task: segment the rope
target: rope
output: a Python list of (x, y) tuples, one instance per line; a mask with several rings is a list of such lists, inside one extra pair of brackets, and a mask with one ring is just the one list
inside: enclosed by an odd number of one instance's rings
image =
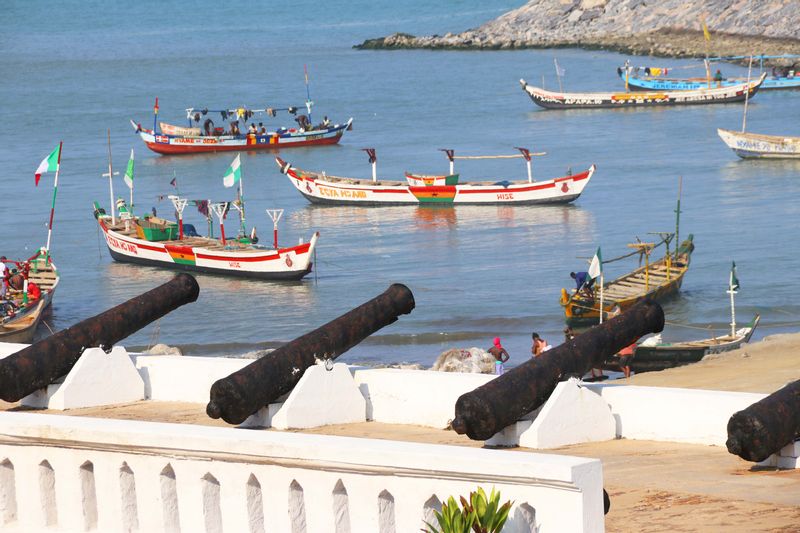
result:
[[(505, 159), (520, 158), (524, 158), (524, 154), (519, 154), (517, 155), (502, 155), (470, 156), (453, 156), (453, 159)], [(546, 155), (546, 152), (531, 153), (532, 152), (528, 155), (533, 156), (542, 156)]]

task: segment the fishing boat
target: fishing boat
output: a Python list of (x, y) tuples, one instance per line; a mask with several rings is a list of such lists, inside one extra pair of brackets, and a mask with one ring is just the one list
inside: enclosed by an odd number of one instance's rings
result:
[[(653, 371), (680, 366), (697, 362), (707, 355), (719, 353), (736, 349), (749, 342), (760, 320), (760, 315), (756, 314), (746, 326), (737, 329), (734, 297), (737, 293), (739, 288), (739, 281), (736, 275), (736, 267), (734, 262), (729, 278), (729, 284), (727, 292), (730, 296), (731, 314), (730, 330), (726, 334), (698, 340), (678, 342), (662, 342), (661, 333), (643, 340), (635, 347), (630, 365), (635, 372)], [(609, 368), (614, 369), (615, 361), (611, 360), (606, 362)]]
[[(6, 261), (6, 265), (13, 262), (16, 279), (12, 280), (4, 297), (0, 299), (0, 342), (28, 343), (32, 342), (37, 328), (45, 311), (51, 303), (60, 278), (56, 267), (52, 261), (48, 252), (45, 248), (41, 248), (35, 255), (24, 261)], [(41, 293), (37, 299), (29, 299), (29, 284), (35, 284)], [(14, 288), (14, 281), (18, 287)]]
[[(9, 261), (3, 256), (3, 267), (0, 274), (7, 274), (0, 277), (0, 309), (0, 342), (10, 342), (27, 343), (31, 342), (45, 310), (50, 306), (60, 278), (57, 270), (51, 259), (50, 248), (59, 178), (62, 142), (46, 157), (41, 162), (35, 172), (35, 183), (37, 187), (43, 174), (54, 171), (54, 184), (46, 245), (38, 250), (36, 254), (23, 261)], [(13, 265), (11, 270), (7, 270), (9, 265)]]
[[(756, 314), (750, 322), (744, 327), (737, 329), (732, 333), (700, 340), (668, 343), (660, 342), (660, 335), (652, 337), (637, 345), (634, 351), (634, 356), (630, 363), (631, 369), (635, 372), (656, 371), (697, 362), (703, 359), (706, 355), (724, 352), (736, 349), (749, 342), (760, 320), (760, 316)], [(613, 360), (607, 362), (607, 367), (612, 370), (617, 368)]]
[[(542, 153), (535, 154), (520, 148), (521, 154), (500, 156), (455, 156), (453, 150), (444, 150), (450, 160), (450, 170), (448, 174), (435, 175), (406, 173), (406, 182), (377, 179), (376, 158), (373, 149), (366, 149), (371, 151), (370, 160), (373, 172), (372, 179), (339, 177), (320, 172), (303, 170), (292, 165), (279, 157), (275, 158), (280, 171), (287, 176), (294, 187), (310, 202), (319, 204), (376, 206), (393, 205), (523, 205), (568, 203), (578, 199), (597, 168), (593, 165), (583, 172), (541, 181), (533, 179), (531, 168), (531, 157)], [(518, 158), (525, 158), (528, 169), (528, 180), (501, 180), (461, 182), (458, 174), (454, 173), (453, 160), (462, 159)]]
[(717, 132), (724, 143), (733, 150), (736, 155), (744, 159), (800, 159), (800, 137), (794, 137), (741, 132), (718, 128)]
[[(712, 87), (729, 87), (745, 83), (749, 80), (744, 76), (724, 77), (720, 80), (713, 80), (708, 73), (704, 76), (686, 77), (668, 77), (670, 72), (675, 72), (675, 68), (645, 67), (633, 67), (626, 62), (625, 66), (616, 68), (618, 75), (625, 83), (627, 88), (633, 90), (664, 91), (695, 90)], [(787, 55), (773, 56), (753, 56), (754, 60), (759, 59), (762, 65), (761, 70), (766, 76), (759, 90), (796, 89), (800, 88), (800, 72), (796, 72), (792, 67), (776, 67), (769, 73), (764, 72), (763, 61), (767, 59), (785, 58), (796, 58), (800, 57)], [(724, 58), (712, 58), (708, 61), (721, 60), (731, 61), (747, 59), (751, 56), (732, 56)]]
[[(566, 323), (571, 326), (588, 326), (600, 322), (600, 309), (603, 308), (603, 317), (607, 318), (618, 310), (622, 312), (640, 300), (647, 298), (662, 300), (678, 292), (689, 266), (692, 252), (694, 247), (692, 234), (680, 244), (675, 252), (671, 254), (668, 248), (663, 257), (653, 262), (648, 259), (644, 265), (611, 281), (592, 290), (591, 294), (576, 290), (571, 293), (562, 288), (560, 303), (564, 307)], [(632, 246), (637, 248), (636, 254), (642, 253), (646, 258), (657, 245), (653, 243), (633, 243)], [(670, 234), (661, 242), (669, 242), (674, 235)]]
[[(679, 242), (680, 196), (679, 192), (676, 213), (676, 225), (675, 232), (657, 232), (660, 242), (636, 242), (627, 245), (634, 250), (627, 254), (612, 259), (602, 260), (599, 248), (590, 265), (587, 282), (571, 291), (562, 288), (560, 301), (565, 313), (565, 322), (570, 326), (582, 327), (602, 323), (604, 319), (626, 310), (637, 302), (647, 298), (659, 301), (677, 293), (688, 270), (694, 246), (692, 233), (683, 242)], [(604, 282), (603, 265), (638, 255), (640, 263), (644, 260), (644, 265), (609, 282)], [(666, 253), (660, 259), (651, 262), (650, 257), (653, 250), (664, 244)], [(674, 241), (679, 244), (674, 252), (670, 252), (670, 244)], [(593, 282), (599, 277), (599, 285)]]
[(597, 108), (620, 109), (625, 108), (682, 105), (694, 105), (741, 102), (755, 95), (766, 76), (765, 72), (760, 77), (749, 82), (725, 87), (716, 87), (685, 91), (607, 92), (572, 93), (550, 91), (530, 85), (523, 79), (519, 80), (523, 89), (537, 105), (547, 109), (580, 109)]
[[(311, 117), (312, 101), (306, 101), (307, 114), (297, 114), (300, 107), (270, 108), (255, 109), (244, 107), (216, 110), (193, 108), (186, 109), (188, 126), (184, 127), (158, 121), (158, 98), (155, 99), (153, 128), (149, 129), (131, 120), (131, 125), (150, 150), (160, 154), (186, 154), (210, 152), (278, 149), (282, 148), (337, 144), (345, 132), (352, 129), (352, 118), (342, 124), (332, 123), (325, 117), (319, 124), (313, 124)], [(277, 112), (286, 112), (295, 117), (296, 127), (281, 127), (269, 130), (262, 124), (265, 118), (276, 116)], [(217, 127), (212, 120), (218, 116), (223, 127)]]
[[(266, 210), (273, 222), (273, 246), (259, 244), (254, 228), (248, 235), (245, 231), (245, 212), (239, 155), (225, 174), (224, 183), (227, 188), (239, 184), (236, 201), (212, 202), (208, 200), (191, 200), (175, 195), (168, 196), (177, 214), (177, 221), (173, 222), (150, 214), (136, 216), (122, 198), (116, 201), (116, 209), (112, 207), (108, 215), (98, 202), (94, 202), (94, 215), (103, 234), (111, 256), (115, 261), (204, 273), (271, 280), (298, 280), (310, 273), (319, 233), (314, 233), (308, 242), (301, 242), (295, 246), (281, 247), (278, 243), (278, 224), (283, 209)], [(183, 214), (186, 207), (193, 203), (205, 218), (209, 228), (209, 237), (200, 236), (192, 224), (184, 225)], [(239, 212), (240, 226), (237, 236), (233, 238), (226, 237), (224, 221), (231, 208)], [(219, 223), (220, 238), (213, 237), (213, 223), (215, 215)], [(133, 174), (132, 157), (125, 178)], [(109, 162), (109, 176), (113, 175)], [(109, 192), (113, 200), (113, 186)]]

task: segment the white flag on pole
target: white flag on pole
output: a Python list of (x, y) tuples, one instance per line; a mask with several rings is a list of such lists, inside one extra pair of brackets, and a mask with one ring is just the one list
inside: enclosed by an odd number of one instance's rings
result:
[(602, 274), (602, 259), (600, 247), (598, 247), (596, 253), (592, 259), (588, 271), (589, 276), (594, 279)]

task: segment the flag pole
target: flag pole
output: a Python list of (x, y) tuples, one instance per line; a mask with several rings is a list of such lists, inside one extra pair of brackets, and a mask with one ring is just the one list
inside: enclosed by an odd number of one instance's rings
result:
[(310, 98), (309, 81), (308, 76), (307, 65), (304, 64), (305, 86), (306, 84), (307, 95), (306, 108), (307, 106), (309, 122), (311, 122), (311, 111), (312, 103)]
[[(240, 209), (240, 217), (241, 231), (243, 235), (246, 233), (245, 220), (244, 200), (243, 191), (243, 172), (239, 180)], [(240, 173), (241, 171), (241, 164), (240, 166)]]
[(59, 150), (54, 182), (52, 201), (49, 222), (47, 242), (45, 247), (47, 255), (49, 256), (50, 245), (51, 239), (52, 229), (54, 217), (54, 211), (57, 193), (58, 179), (60, 167), (61, 152), (63, 141), (59, 141)]
[(604, 305), (604, 275), (601, 269), (600, 278), (600, 314), (599, 323), (601, 324), (603, 323)]
[(116, 217), (115, 215), (116, 211), (113, 188), (113, 182), (112, 175), (113, 177), (112, 166), (112, 158), (110, 138), (110, 129), (107, 130), (108, 140), (108, 173), (102, 176), (109, 176), (110, 200), (110, 207), (112, 218), (112, 225), (116, 224)]
[(731, 337), (735, 337), (735, 328), (736, 324), (735, 315), (735, 308), (734, 297), (736, 293), (733, 287), (734, 266), (730, 272), (729, 281), (729, 288), (728, 292), (730, 296), (731, 310), (731, 324), (730, 322), (731, 330)]

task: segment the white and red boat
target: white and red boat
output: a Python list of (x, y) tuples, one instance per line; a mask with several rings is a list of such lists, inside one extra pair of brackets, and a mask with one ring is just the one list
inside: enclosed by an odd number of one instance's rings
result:
[[(131, 120), (132, 126), (148, 148), (160, 154), (185, 154), (226, 151), (262, 150), (319, 145), (330, 145), (338, 143), (346, 130), (352, 129), (352, 117), (344, 124), (330, 123), (327, 118), (315, 126), (310, 120), (312, 101), (305, 102), (309, 114), (296, 116), (297, 127), (284, 127), (268, 130), (263, 125), (264, 117), (274, 117), (278, 111), (285, 111), (292, 115), (297, 115), (298, 107), (253, 109), (241, 107), (235, 109), (215, 110), (191, 108), (186, 109), (189, 127), (178, 126), (158, 121), (158, 99), (155, 100), (153, 129), (148, 129)], [(225, 127), (216, 127), (212, 118), (219, 117), (220, 123)], [(254, 126), (257, 122), (259, 126), (252, 128), (248, 127), (248, 121)], [(238, 125), (241, 120), (244, 126)]]
[[(319, 232), (314, 233), (309, 242), (300, 242), (297, 246), (282, 247), (278, 245), (278, 222), (284, 210), (266, 210), (273, 221), (273, 243), (271, 247), (258, 244), (254, 228), (248, 236), (245, 232), (245, 219), (240, 160), (238, 155), (224, 177), (224, 185), (229, 188), (238, 182), (237, 200), (233, 202), (192, 201), (175, 195), (168, 196), (174, 207), (178, 220), (174, 222), (151, 215), (135, 216), (120, 197), (110, 215), (95, 201), (94, 215), (103, 233), (111, 256), (116, 261), (221, 275), (276, 280), (298, 280), (310, 273)], [(183, 223), (183, 211), (191, 202), (205, 218), (209, 228), (209, 237), (200, 236), (192, 225)], [(239, 213), (240, 225), (237, 238), (226, 238), (224, 222), (231, 206)], [(131, 205), (133, 205), (133, 153), (126, 172), (126, 181), (131, 190)], [(213, 237), (213, 220), (215, 216), (219, 222), (220, 238)], [(109, 160), (110, 199), (114, 199), (111, 164)]]
[[(276, 162), (282, 173), (286, 174), (297, 190), (312, 203), (340, 205), (361, 205), (368, 206), (391, 205), (445, 205), (449, 204), (510, 205), (555, 204), (572, 202), (580, 196), (595, 171), (595, 164), (583, 172), (541, 181), (533, 180), (530, 164), (532, 154), (528, 150), (520, 149), (523, 154), (506, 156), (454, 156), (452, 150), (445, 150), (451, 163), (450, 173), (445, 175), (426, 175), (406, 173), (406, 182), (382, 180), (377, 179), (374, 150), (370, 154), (370, 161), (374, 167), (372, 180), (332, 176), (322, 172), (302, 170), (276, 156)], [(459, 175), (453, 172), (453, 159), (464, 159), (511, 158), (521, 157), (526, 159), (528, 166), (528, 179), (513, 181), (504, 180), (460, 182)]]
[(276, 280), (299, 280), (311, 272), (314, 253), (319, 233), (314, 233), (309, 241), (291, 247), (265, 246), (254, 243), (251, 238), (223, 239), (181, 234), (179, 224), (154, 217), (145, 218), (133, 217), (119, 218), (115, 220), (96, 205), (95, 214), (100, 228), (103, 232), (111, 257), (116, 261), (190, 271), (231, 276)]

